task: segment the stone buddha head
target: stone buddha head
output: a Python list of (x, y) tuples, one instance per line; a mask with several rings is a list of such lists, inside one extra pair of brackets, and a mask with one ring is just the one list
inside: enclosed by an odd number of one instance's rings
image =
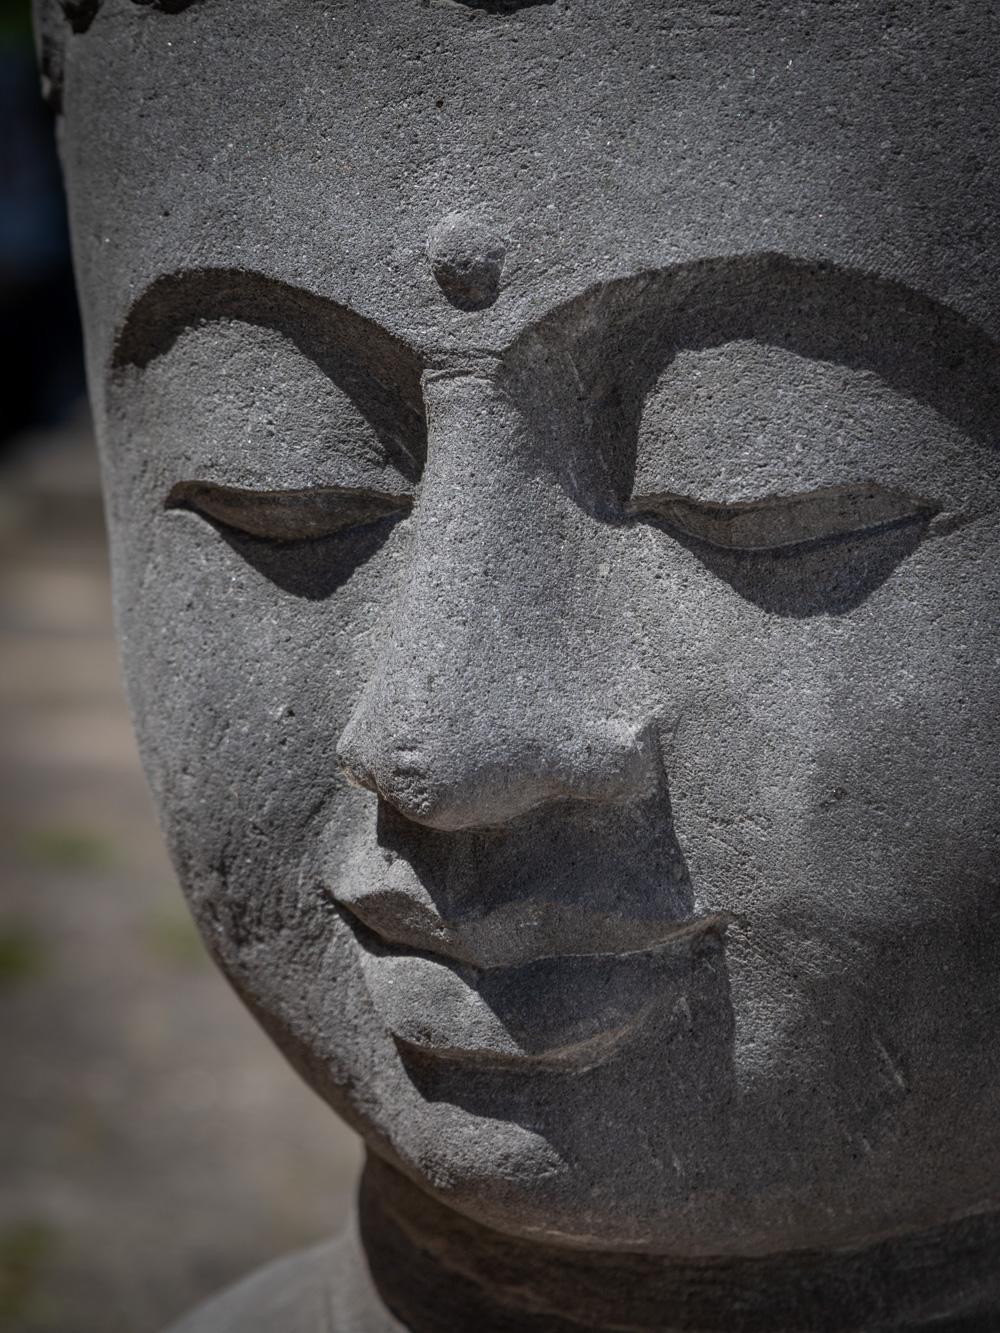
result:
[(67, 177), (128, 687), (146, 768), (178, 873), (209, 948), (241, 996), (307, 1081), (363, 1135), (371, 1151), (440, 1202), (505, 1235), (578, 1247), (709, 1257), (860, 1244), (996, 1208), (1000, 1162), (997, 897), (1000, 890), (1000, 523), (997, 146), (987, 8), (943, 12), (922, 26), (894, 6), (763, 4), (277, 0), (251, 7), (220, 0), (41, 0), (38, 31)]

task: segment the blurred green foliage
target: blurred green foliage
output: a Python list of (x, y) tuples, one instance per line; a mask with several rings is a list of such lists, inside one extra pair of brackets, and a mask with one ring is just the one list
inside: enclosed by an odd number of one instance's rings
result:
[(16, 921), (0, 921), (0, 991), (35, 977), (45, 970), (46, 950), (38, 933), (23, 923)]
[(20, 1328), (38, 1300), (41, 1274), (44, 1265), (55, 1245), (55, 1233), (49, 1225), (37, 1220), (24, 1220), (7, 1225), (0, 1230), (0, 1329), (13, 1331)]
[(30, 0), (0, 0), (0, 42), (18, 44), (31, 42), (31, 29)]
[(146, 938), (150, 950), (159, 961), (170, 967), (182, 970), (200, 967), (208, 962), (208, 956), (193, 920), (185, 910), (161, 910), (154, 914), (147, 923)]
[(63, 870), (90, 870), (107, 868), (114, 860), (112, 845), (103, 835), (75, 827), (51, 827), (28, 830), (16, 840), (15, 849), (21, 859), (30, 865)]

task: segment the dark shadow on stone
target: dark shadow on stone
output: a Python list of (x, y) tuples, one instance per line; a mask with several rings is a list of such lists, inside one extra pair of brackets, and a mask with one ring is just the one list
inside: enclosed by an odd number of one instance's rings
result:
[[(569, 1333), (573, 1330), (658, 1330), (662, 1333), (805, 1333), (842, 1333), (859, 1329), (917, 1333), (986, 1333), (997, 1328), (995, 1316), (983, 1314), (995, 1302), (998, 1283), (993, 1257), (998, 1231), (998, 1216), (987, 1214), (910, 1234), (830, 1251), (807, 1248), (771, 1255), (701, 1259), (556, 1246), (544, 1238), (510, 1236), (488, 1229), (430, 1196), (393, 1168), (370, 1153), (359, 1193), (360, 1228), (373, 1279), (386, 1303), (413, 1333), (441, 1333), (470, 1328), (489, 1333)], [(927, 1321), (927, 1312), (942, 1305), (948, 1288), (961, 1291), (965, 1312)]]
[(450, 0), (450, 3), (458, 7), (500, 16), (509, 16), (527, 8), (553, 4), (555, 0)]
[(150, 6), (166, 13), (173, 14), (179, 13), (188, 8), (198, 0), (133, 0), (134, 4)]
[(358, 567), (374, 556), (387, 539), (398, 520), (393, 516), (330, 537), (288, 542), (278, 542), (249, 536), (218, 523), (211, 523), (227, 543), (242, 559), (276, 586), (292, 595), (313, 601), (323, 601), (348, 581)]
[[(484, 902), (501, 911), (506, 905), (531, 903), (536, 915), (535, 944), (543, 940), (545, 908), (571, 906), (582, 915), (592, 911), (597, 921), (613, 906), (608, 900), (608, 884), (628, 884), (631, 901), (617, 904), (619, 910), (641, 922), (645, 903), (658, 900), (657, 913), (668, 912), (672, 919), (683, 920), (695, 912), (694, 893), (682, 850), (675, 835), (667, 792), (659, 791), (644, 802), (607, 808), (570, 800), (547, 803), (501, 828), (440, 830), (405, 819), (389, 802), (379, 798), (376, 828), (377, 843), (387, 856), (406, 861), (444, 920), (457, 927), (475, 926), (483, 914)], [(605, 947), (597, 925), (588, 945), (595, 953)], [(564, 939), (564, 931), (556, 925), (556, 938)]]
[(64, 14), (73, 32), (79, 34), (87, 31), (96, 17), (99, 11), (102, 0), (61, 0), (61, 6)]
[(808, 618), (823, 614), (842, 615), (859, 608), (870, 595), (890, 578), (896, 567), (916, 550), (927, 530), (928, 520), (920, 517), (875, 531), (769, 550), (753, 551), (728, 550), (699, 540), (667, 524), (653, 523), (693, 553), (705, 567), (729, 584), (742, 597), (769, 613), (792, 618)]
[[(88, 30), (100, 10), (103, 0), (60, 0), (61, 8), (74, 33), (83, 33)], [(177, 14), (195, 4), (198, 0), (132, 0), (133, 4), (151, 7), (169, 14)]]

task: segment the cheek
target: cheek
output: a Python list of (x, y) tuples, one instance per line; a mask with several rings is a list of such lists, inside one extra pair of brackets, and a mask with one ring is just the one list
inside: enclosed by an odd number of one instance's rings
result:
[(336, 761), (337, 742), (377, 651), (376, 630), (394, 588), (394, 572), (405, 535), (388, 527), (373, 550), (370, 533), (361, 538), (366, 560), (351, 560), (350, 537), (333, 549), (300, 553), (326, 573), (339, 564), (343, 576), (334, 590), (314, 579), (293, 552), (262, 552), (276, 566), (265, 568), (254, 552), (238, 551), (194, 514), (169, 514), (159, 518), (150, 558), (155, 575), (144, 583), (157, 589), (155, 605), (144, 597), (138, 581), (122, 593), (126, 667), (143, 757), (181, 880), (202, 923), (209, 926), (221, 951), (239, 952), (278, 932), (322, 930), (326, 905), (316, 870), (318, 834), (348, 795)]
[[(667, 766), (677, 832), (702, 907), (736, 914), (733, 936), (734, 996), (783, 1025), (804, 1014), (831, 1027), (837, 1005), (857, 1004), (872, 1017), (900, 1009), (899, 997), (967, 960), (964, 985), (981, 998), (993, 990), (992, 968), (979, 973), (967, 963), (983, 953), (969, 941), (996, 930), (995, 903), (1000, 847), (1000, 667), (994, 618), (1000, 592), (996, 543), (981, 532), (928, 543), (897, 569), (893, 577), (849, 614), (796, 620), (767, 616), (715, 588), (717, 639), (704, 638), (702, 656), (684, 658), (685, 700)], [(855, 999), (829, 1001), (828, 982)]]
[[(252, 565), (194, 515), (174, 514), (154, 519), (147, 558), (119, 564), (119, 603), (126, 672), (143, 758), (181, 884), (211, 952), (251, 1010), (314, 1089), (353, 1123), (380, 1121), (379, 1087), (394, 1067), (394, 1052), (368, 999), (353, 939), (334, 908), (318, 864), (323, 827), (357, 818), (358, 792), (342, 780), (336, 760), (336, 743), (379, 648), (379, 630), (391, 601), (407, 536), (401, 527), (387, 530), (375, 551), (362, 541), (362, 554), (336, 589), (317, 597), (291, 591)], [(145, 597), (145, 588), (155, 588), (155, 603)]]
[(1000, 665), (995, 619), (1000, 591), (995, 545), (970, 537), (929, 545), (902, 569), (848, 643), (832, 696), (829, 752), (819, 751), (817, 763), (833, 777), (835, 804), (810, 815), (808, 834), (817, 873), (840, 864), (866, 898), (870, 915), (894, 914), (898, 922), (952, 921), (981, 911), (996, 879), (1000, 801)]
[(736, 895), (731, 908), (781, 899), (791, 889), (820, 904), (839, 881), (832, 907), (850, 911), (853, 898), (878, 904), (884, 886), (910, 892), (936, 864), (987, 866), (996, 834), (1000, 773), (1000, 664), (995, 619), (1000, 583), (995, 543), (978, 540), (930, 542), (897, 569), (892, 578), (848, 614), (797, 618), (768, 615), (704, 573), (695, 598), (697, 635), (680, 636), (681, 611), (664, 638), (682, 645), (663, 677), (662, 695), (676, 701), (676, 727), (666, 760), (680, 841), (700, 874), (705, 893)]
[(660, 696), (673, 710), (676, 728), (666, 747), (665, 764), (676, 830), (700, 909), (734, 914), (725, 949), (735, 1028), (734, 1061), (745, 1109), (759, 1105), (765, 1125), (779, 1087), (783, 1105), (816, 1135), (873, 1144), (901, 1111), (923, 1129), (952, 1125), (956, 1098), (968, 1108), (987, 1104), (1000, 1083), (995, 1051), (997, 886), (1000, 851), (1000, 664), (994, 620), (1000, 589), (999, 542), (929, 542), (858, 608), (846, 615), (794, 619), (765, 615), (723, 586), (691, 582), (699, 636), (678, 634), (678, 611), (660, 613), (666, 642), (685, 644), (661, 675)]

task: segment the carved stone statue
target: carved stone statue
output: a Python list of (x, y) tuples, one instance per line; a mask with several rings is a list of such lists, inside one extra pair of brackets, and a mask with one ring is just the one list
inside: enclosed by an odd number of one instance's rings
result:
[(996, 5), (740, 0), (36, 0), (44, 84), (59, 115), (128, 684), (145, 763), (179, 875), (213, 956), (290, 1061), (370, 1147), (354, 1233), (266, 1270), (182, 1323), (185, 1333), (690, 1331), (983, 1330), (1000, 1328), (1000, 215)]

